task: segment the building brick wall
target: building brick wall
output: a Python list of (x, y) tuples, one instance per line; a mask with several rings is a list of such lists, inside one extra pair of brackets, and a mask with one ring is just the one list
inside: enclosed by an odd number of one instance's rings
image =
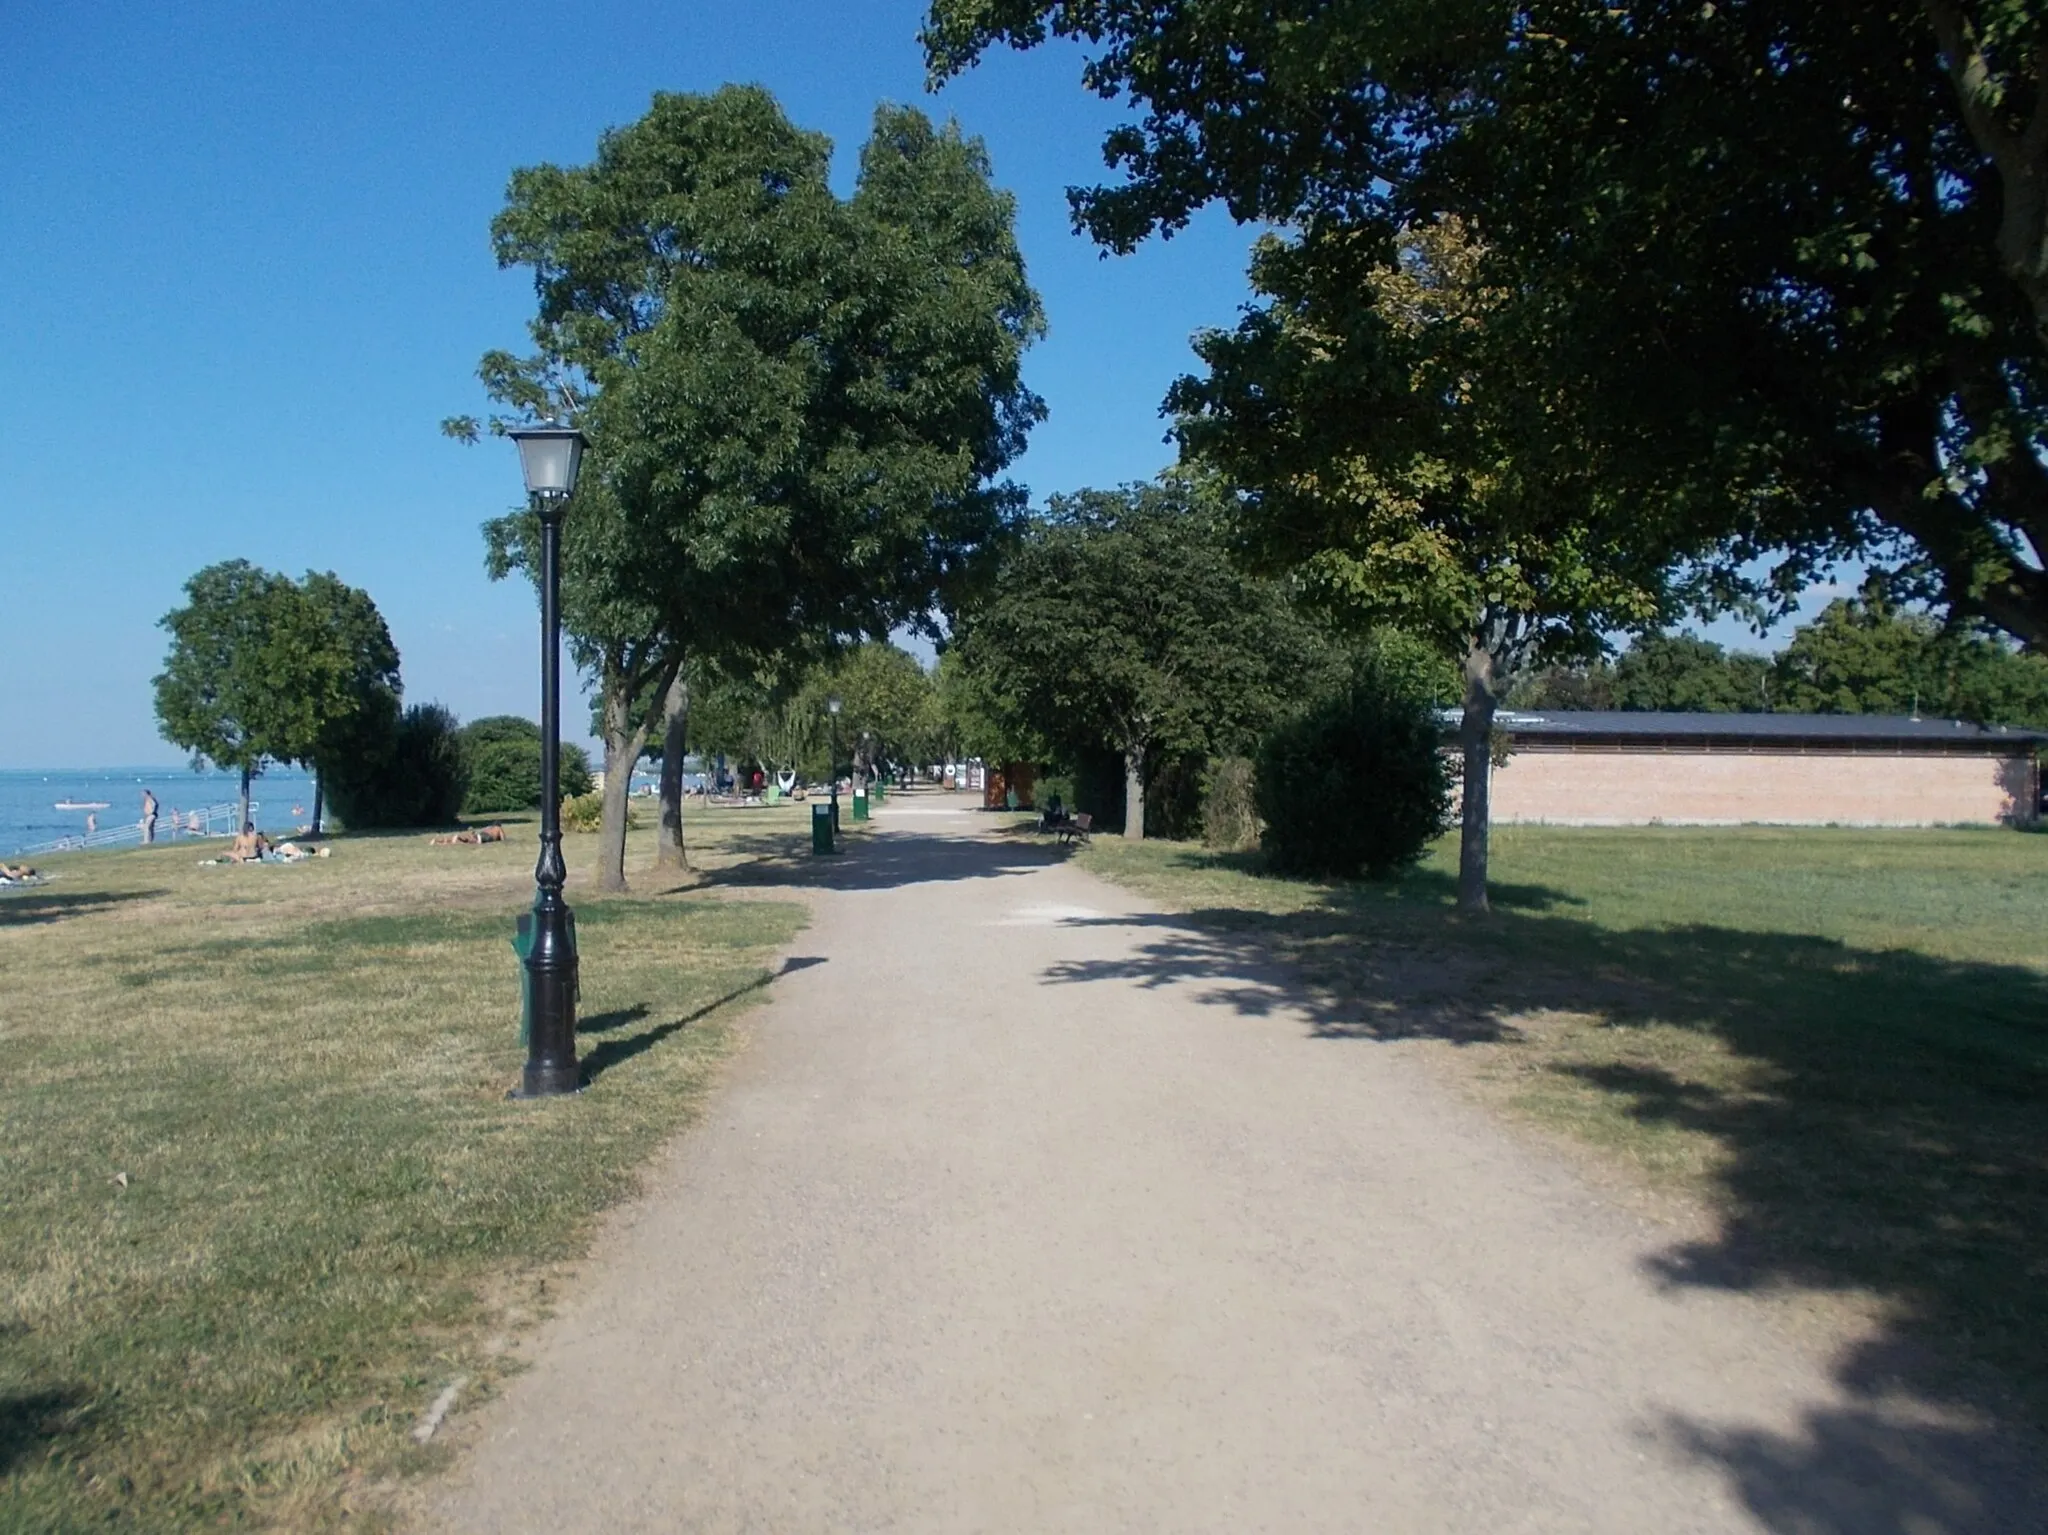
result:
[(1493, 773), (1491, 808), (1494, 821), (1585, 825), (1774, 823), (1781, 824), (1915, 825), (2032, 821), (2040, 798), (2035, 766), (2029, 755), (1844, 752), (1750, 752), (1671, 749), (1560, 750), (1524, 747)]

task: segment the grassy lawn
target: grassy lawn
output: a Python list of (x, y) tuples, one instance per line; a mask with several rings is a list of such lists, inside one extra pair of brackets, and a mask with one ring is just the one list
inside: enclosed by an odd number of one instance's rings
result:
[(1187, 935), (1154, 946), (1159, 969), (1226, 979), (1269, 952), (1296, 961), (1315, 987), (1316, 1032), (1333, 1040), (1425, 1039), (1485, 1096), (1560, 1131), (1707, 1214), (1709, 1235), (1667, 1254), (1666, 1281), (1836, 1298), (1876, 1319), (1882, 1336), (1844, 1366), (1844, 1378), (1869, 1389), (1934, 1368), (1920, 1342), (1991, 1367), (2048, 1424), (2048, 836), (2007, 831), (1508, 828), (1494, 834), (1495, 915), (1476, 922), (1454, 914), (1455, 841), (1398, 884), (1322, 885), (1262, 877), (1255, 857), (1210, 854), (1190, 845), (1099, 841), (1084, 856), (1091, 867), (1187, 914)]
[[(509, 846), (430, 849), (422, 837), (340, 838), (331, 859), (284, 867), (201, 868), (190, 845), (47, 860), (56, 878), (40, 890), (0, 894), (0, 1165), (0, 1530), (315, 1528), (379, 1504), (394, 1478), (435, 1461), (408, 1432), (443, 1387), (463, 1376), (473, 1397), (504, 1369), (501, 1335), (545, 1310), (548, 1281), (586, 1243), (595, 1213), (629, 1193), (651, 1150), (693, 1116), (739, 1009), (766, 989), (772, 955), (802, 928), (801, 906), (657, 887), (601, 901), (581, 874), (595, 839), (568, 839), (583, 961), (583, 1051), (595, 1082), (584, 1096), (537, 1105), (506, 1102), (522, 1061), (511, 916), (531, 899), (532, 827), (516, 825)], [(699, 815), (698, 856), (714, 868), (772, 854), (806, 835), (798, 810)], [(651, 850), (637, 833), (628, 868), (644, 869)]]

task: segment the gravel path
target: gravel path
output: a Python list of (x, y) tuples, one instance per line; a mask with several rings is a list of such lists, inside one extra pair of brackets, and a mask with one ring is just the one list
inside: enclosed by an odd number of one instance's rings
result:
[(877, 832), (805, 892), (816, 913), (704, 1123), (671, 1147), (647, 1197), (611, 1225), (571, 1299), (530, 1348), (534, 1367), (460, 1430), (470, 1447), (425, 1522), (462, 1531), (1687, 1532), (2013, 1532), (2048, 1528), (2033, 1449), (1904, 1397), (1837, 1381), (1826, 1346), (1785, 1332), (1740, 1295), (1660, 1286), (1650, 1265), (1671, 1234), (1621, 1210), (1398, 1051), (1313, 1039), (1280, 974), (1186, 980), (1141, 961), (1174, 926), (1139, 900), (926, 795), (889, 803)]

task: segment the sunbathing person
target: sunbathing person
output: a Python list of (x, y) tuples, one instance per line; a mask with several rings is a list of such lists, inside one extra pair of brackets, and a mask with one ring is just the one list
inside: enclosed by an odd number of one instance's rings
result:
[(245, 821), (242, 831), (234, 839), (227, 857), (231, 863), (259, 862), (270, 847), (268, 839), (254, 828), (253, 823)]
[(41, 878), (38, 872), (34, 867), (24, 864), (14, 864), (0, 863), (0, 880), (9, 883), (25, 882)]
[(488, 843), (501, 843), (506, 840), (505, 833), (501, 825), (494, 824), (483, 828), (463, 830), (453, 834), (433, 837), (430, 844), (436, 846), (469, 845), (479, 846)]

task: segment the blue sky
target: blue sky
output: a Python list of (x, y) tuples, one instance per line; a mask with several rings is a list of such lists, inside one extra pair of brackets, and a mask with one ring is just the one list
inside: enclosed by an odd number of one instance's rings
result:
[(1063, 188), (1098, 177), (1100, 137), (1117, 110), (1082, 91), (1071, 49), (998, 56), (933, 98), (924, 92), (916, 0), (695, 0), (562, 6), (367, 3), (319, 8), (195, 3), (11, 7), (0, 63), (0, 292), (0, 522), (7, 617), (0, 641), (0, 768), (176, 761), (156, 734), (149, 691), (164, 650), (157, 621), (200, 565), (237, 556), (292, 573), (330, 568), (377, 599), (401, 650), (409, 701), (441, 701), (463, 716), (536, 710), (536, 613), (529, 587), (485, 579), (478, 525), (519, 498), (517, 463), (503, 443), (465, 449), (439, 436), (442, 417), (483, 407), (473, 369), (485, 348), (521, 346), (533, 299), (526, 276), (494, 268), (486, 232), (514, 166), (589, 160), (601, 129), (639, 117), (655, 90), (703, 90), (731, 80), (765, 83), (797, 122), (834, 138), (843, 188), (877, 101), (914, 102), (986, 139), (998, 180), (1018, 197), (1020, 238), (1052, 325), (1026, 370), (1052, 411), (1014, 472), (1035, 494), (1146, 477), (1170, 460), (1156, 406), (1200, 326), (1229, 323), (1242, 302), (1248, 234), (1212, 213), (1176, 239), (1109, 261), (1069, 228)]

